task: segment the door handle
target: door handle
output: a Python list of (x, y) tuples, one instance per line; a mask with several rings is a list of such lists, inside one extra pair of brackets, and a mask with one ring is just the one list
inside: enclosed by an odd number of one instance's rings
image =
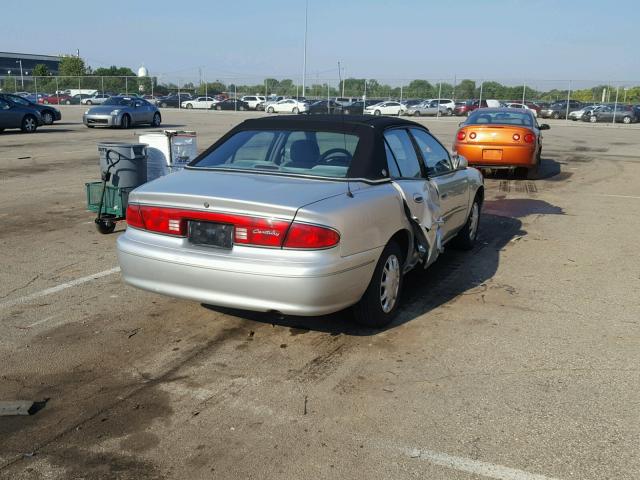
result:
[(440, 196), (441, 199), (446, 199), (448, 197), (448, 193), (442, 193)]
[(418, 194), (414, 194), (413, 196), (413, 200), (417, 203), (422, 203), (424, 199), (422, 195)]

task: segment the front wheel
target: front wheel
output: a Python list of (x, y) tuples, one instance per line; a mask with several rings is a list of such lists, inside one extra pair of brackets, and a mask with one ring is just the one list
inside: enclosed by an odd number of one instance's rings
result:
[(624, 117), (623, 118), (623, 123), (626, 124), (630, 124), (632, 120), (630, 116), (626, 116)]
[(597, 123), (597, 119), (596, 115), (591, 115), (589, 119), (590, 122), (593, 123)]
[(192, 109), (193, 107), (194, 106), (190, 103), (189, 102), (186, 106), (187, 109)]
[(268, 107), (267, 112), (268, 113), (274, 113), (274, 108), (272, 107)]
[(396, 242), (392, 241), (384, 249), (377, 264), (370, 282), (362, 298), (354, 307), (354, 314), (356, 322), (366, 327), (379, 328), (388, 325), (395, 317), (403, 286), (403, 261), (404, 255), (401, 248)]
[(87, 100), (86, 103), (86, 105), (91, 105), (93, 104), (91, 100)]
[(296, 107), (295, 106), (292, 110), (293, 115), (294, 114), (298, 114), (299, 113), (299, 109)]
[(374, 115), (379, 116), (381, 115), (381, 111), (379, 110), (375, 110), (374, 113)]
[(419, 110), (417, 110), (414, 112), (414, 116), (419, 117), (421, 114)]
[(241, 105), (241, 106), (238, 107), (238, 110), (241, 111), (245, 111), (245, 107)]
[(554, 113), (550, 116), (554, 119), (559, 119), (560, 117), (560, 113), (558, 112), (552, 112)]
[(477, 194), (473, 203), (466, 223), (458, 233), (452, 242), (453, 246), (462, 250), (470, 250), (474, 247), (477, 236), (479, 225), (481, 208), (479, 196)]
[(130, 127), (130, 123), (131, 121), (129, 115), (126, 115), (126, 114), (122, 117), (121, 121), (121, 125), (120, 125), (122, 129), (127, 129)]
[(167, 107), (167, 104), (165, 102), (161, 102), (160, 107), (165, 108)]
[(42, 114), (43, 121), (45, 125), (52, 125), (54, 121), (54, 117), (52, 113), (47, 111)]

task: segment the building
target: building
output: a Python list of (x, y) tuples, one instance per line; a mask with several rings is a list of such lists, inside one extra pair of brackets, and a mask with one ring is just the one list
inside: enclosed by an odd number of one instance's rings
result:
[(57, 75), (61, 56), (40, 55), (4, 52), (0, 52), (0, 79), (9, 75), (13, 77), (22, 75), (31, 77), (33, 68), (39, 64), (43, 64), (47, 66), (51, 75)]

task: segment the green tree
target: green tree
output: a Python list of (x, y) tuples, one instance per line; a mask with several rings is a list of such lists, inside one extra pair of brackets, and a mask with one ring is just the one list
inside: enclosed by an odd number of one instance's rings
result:
[(36, 64), (33, 69), (32, 71), (32, 75), (38, 77), (43, 77), (50, 76), (51, 74), (46, 64)]
[(403, 88), (403, 93), (406, 98), (423, 98), (432, 97), (437, 95), (437, 88), (434, 93), (434, 87), (429, 81), (425, 80), (416, 79), (411, 81), (408, 86)]
[(83, 59), (79, 57), (67, 55), (62, 57), (59, 64), (59, 72), (61, 76), (79, 76), (86, 75), (87, 71), (87, 68)]
[(464, 79), (455, 87), (455, 97), (459, 99), (472, 99), (475, 95), (476, 89), (476, 85), (475, 81), (468, 79)]

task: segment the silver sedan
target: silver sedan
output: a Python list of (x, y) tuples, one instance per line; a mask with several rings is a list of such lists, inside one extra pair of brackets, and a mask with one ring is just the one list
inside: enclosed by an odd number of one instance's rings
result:
[(431, 266), (447, 244), (470, 250), (476, 239), (484, 193), (482, 176), (461, 157), (451, 157), (442, 145), (424, 126), (402, 119), (386, 117), (348, 117), (337, 119), (333, 116), (294, 117), (288, 116), (247, 120), (226, 134), (182, 171), (158, 179), (131, 191), (126, 217), (129, 228), (117, 240), (117, 253), (125, 282), (149, 291), (219, 306), (309, 316), (326, 314), (354, 306), (355, 319), (364, 325), (378, 327), (389, 324), (397, 310), (405, 273), (415, 267)]
[(135, 125), (144, 124), (148, 124), (155, 128), (161, 125), (161, 114), (157, 107), (151, 104), (142, 98), (122, 96), (112, 96), (105, 101), (102, 105), (93, 107), (87, 110), (83, 116), (83, 122), (88, 128), (99, 127), (119, 127), (125, 129)]
[(410, 106), (408, 106), (403, 112), (404, 115), (413, 116), (419, 116), (423, 115), (428, 116), (437, 116), (438, 114), (441, 116), (448, 115), (450, 114), (447, 108), (444, 104), (440, 104), (436, 101), (426, 101)]

